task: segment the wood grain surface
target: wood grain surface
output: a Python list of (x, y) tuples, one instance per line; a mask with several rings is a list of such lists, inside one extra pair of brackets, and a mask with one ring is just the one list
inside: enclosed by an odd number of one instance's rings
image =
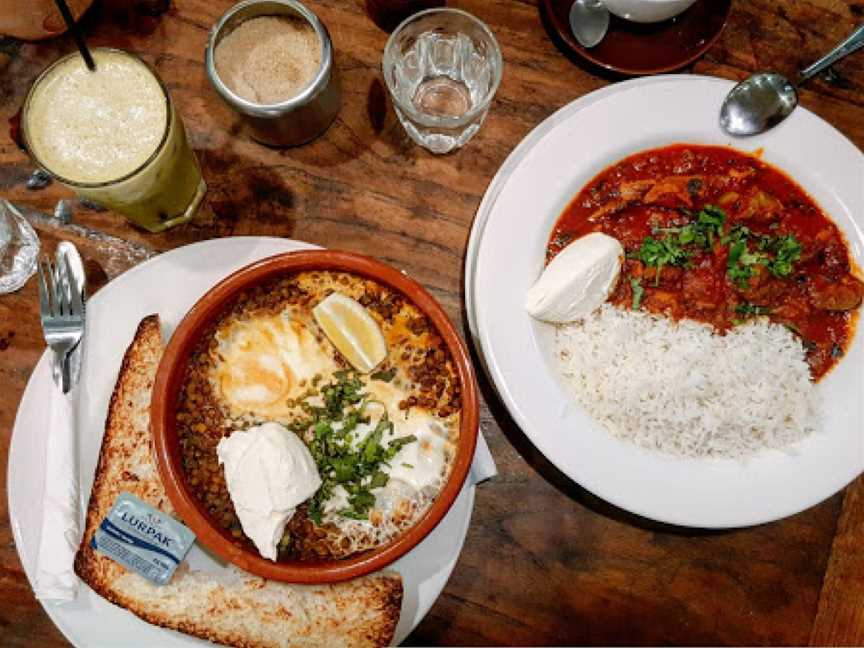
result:
[[(486, 21), (499, 39), (505, 63), (503, 81), (485, 125), (465, 149), (439, 158), (411, 144), (396, 120), (380, 76), (380, 57), (387, 35), (367, 18), (362, 0), (307, 0), (331, 31), (344, 92), (341, 114), (324, 137), (300, 149), (272, 150), (253, 143), (208, 85), (202, 64), (206, 33), (231, 0), (175, 0), (167, 13), (151, 16), (158, 1), (102, 0), (83, 18), (89, 42), (132, 50), (153, 64), (167, 84), (182, 116), (210, 189), (203, 210), (193, 223), (158, 236), (138, 231), (110, 212), (93, 211), (74, 201), (74, 224), (62, 226), (51, 218), (31, 216), (48, 251), (62, 238), (79, 244), (92, 280), (98, 285), (160, 251), (207, 238), (247, 234), (284, 236), (372, 255), (404, 269), (430, 289), (464, 331), (462, 268), (469, 227), (487, 184), (510, 151), (537, 123), (568, 102), (609, 82), (562, 55), (544, 29), (535, 3), (515, 0), (451, 1)], [(409, 640), (409, 644), (813, 644), (864, 645), (864, 488), (861, 481), (812, 509), (774, 524), (726, 532), (703, 532), (655, 524), (612, 507), (575, 485), (540, 455), (510, 419), (485, 381), (482, 425), (501, 474), (480, 488), (466, 546), (445, 592)], [(6, 507), (6, 461), (15, 411), (29, 375), (42, 351), (35, 280), (17, 293), (0, 297), (0, 575), (0, 643), (9, 647), (67, 645), (32, 595), (15, 550)], [(737, 0), (722, 39), (689, 71), (738, 79), (757, 68), (790, 72), (818, 57), (864, 20), (863, 0)], [(860, 147), (864, 147), (864, 56), (862, 52), (837, 65), (831, 78), (814, 80), (801, 94), (803, 104), (829, 121)], [(16, 114), (36, 73), (74, 45), (67, 37), (34, 45), (0, 39), (0, 126)], [(58, 199), (72, 196), (57, 184), (36, 192), (24, 186), (33, 166), (4, 129), (0, 137), (0, 196), (50, 214)]]

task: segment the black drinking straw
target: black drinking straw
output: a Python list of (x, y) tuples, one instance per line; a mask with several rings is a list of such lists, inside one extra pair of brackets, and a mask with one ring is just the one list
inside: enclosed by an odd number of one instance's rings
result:
[(95, 71), (96, 67), (95, 63), (71, 12), (65, 0), (54, 0), (69, 30), (72, 34), (78, 48), (87, 66), (90, 71)]

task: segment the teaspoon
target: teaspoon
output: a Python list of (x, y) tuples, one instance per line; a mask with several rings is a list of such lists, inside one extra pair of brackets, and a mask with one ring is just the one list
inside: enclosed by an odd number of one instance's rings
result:
[[(752, 75), (734, 87), (727, 96), (721, 108), (720, 117), (721, 128), (728, 134), (738, 136), (757, 135), (775, 126), (789, 116), (798, 104), (797, 87), (780, 74), (764, 72)], [(801, 84), (823, 71), (839, 60), (864, 46), (864, 26), (861, 26), (829, 53), (799, 73), (797, 84)]]
[(586, 48), (591, 48), (599, 44), (607, 33), (610, 19), (609, 12), (600, 0), (574, 0), (569, 13), (569, 21), (571, 30), (578, 43)]

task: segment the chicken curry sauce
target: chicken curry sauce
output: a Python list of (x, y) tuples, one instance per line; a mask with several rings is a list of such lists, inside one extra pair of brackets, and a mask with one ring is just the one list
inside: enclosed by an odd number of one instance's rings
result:
[(583, 188), (558, 218), (547, 247), (547, 262), (572, 241), (590, 232), (599, 231), (620, 240), (626, 254), (618, 284), (609, 299), (616, 306), (708, 323), (721, 333), (754, 317), (763, 316), (792, 330), (803, 341), (812, 378), (817, 381), (841, 358), (853, 334), (856, 311), (864, 296), (864, 285), (853, 273), (847, 244), (837, 227), (800, 186), (781, 172), (753, 156), (720, 146), (676, 145), (637, 153), (604, 170)]

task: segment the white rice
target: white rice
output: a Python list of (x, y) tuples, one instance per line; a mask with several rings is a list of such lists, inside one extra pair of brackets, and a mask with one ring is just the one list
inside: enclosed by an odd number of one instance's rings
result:
[(555, 349), (565, 378), (579, 404), (618, 438), (677, 456), (742, 458), (768, 448), (785, 448), (815, 431), (818, 417), (818, 401), (801, 342), (785, 327), (760, 320), (736, 327), (725, 335), (718, 335), (710, 326), (688, 320), (678, 322), (641, 312), (627, 311), (606, 304), (583, 321), (558, 327)]

